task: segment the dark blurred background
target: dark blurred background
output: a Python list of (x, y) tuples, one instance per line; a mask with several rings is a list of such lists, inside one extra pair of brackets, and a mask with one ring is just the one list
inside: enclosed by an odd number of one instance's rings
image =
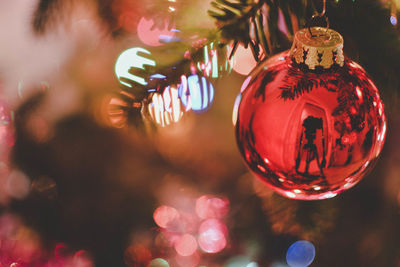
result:
[[(145, 47), (159, 66), (172, 66), (184, 58), (184, 53), (202, 43), (202, 39), (216, 38), (214, 20), (206, 13), (211, 6), (209, 1), (157, 0), (136, 1), (120, 0), (78, 2), (18, 0), (0, 4), (0, 82), (3, 94), (0, 111), (2, 118), (1, 133), (0, 197), (1, 207), (0, 228), (0, 266), (212, 266), (249, 267), (262, 266), (285, 267), (288, 247), (297, 240), (309, 240), (316, 248), (315, 260), (310, 266), (394, 266), (400, 266), (400, 142), (400, 111), (399, 106), (400, 50), (399, 31), (397, 25), (398, 1), (328, 1), (328, 14), (333, 28), (344, 35), (346, 54), (365, 68), (376, 83), (384, 102), (388, 123), (386, 143), (375, 167), (358, 185), (331, 199), (316, 201), (301, 201), (288, 199), (276, 194), (248, 172), (237, 148), (232, 122), (232, 110), (236, 97), (246, 76), (238, 74), (234, 68), (232, 72), (212, 81), (215, 89), (214, 101), (206, 113), (185, 112), (179, 122), (164, 127), (131, 114), (124, 99), (121, 104), (124, 109), (117, 114), (118, 128), (113, 122), (109, 108), (110, 101), (123, 90), (114, 73), (114, 66), (119, 54), (130, 47)], [(165, 34), (156, 30), (170, 32), (169, 23), (181, 31), (178, 43), (162, 43), (141, 38), (138, 29), (141, 19), (158, 21), (157, 16), (168, 21), (157, 28), (148, 27), (146, 36)], [(213, 244), (200, 239), (205, 221), (221, 233)], [(248, 49), (239, 61), (241, 65), (256, 66)], [(281, 46), (281, 51), (290, 48), (289, 43)]]

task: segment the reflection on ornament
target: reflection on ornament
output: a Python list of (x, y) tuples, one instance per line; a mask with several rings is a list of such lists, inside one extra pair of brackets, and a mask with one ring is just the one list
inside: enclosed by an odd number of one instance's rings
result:
[(153, 120), (155, 122), (163, 127), (172, 123), (175, 123), (179, 121), (183, 115), (181, 106), (181, 102), (178, 95), (178, 91), (174, 86), (169, 86), (165, 88), (163, 94), (155, 93), (152, 95), (150, 104), (148, 105), (148, 109), (150, 116)]
[[(252, 80), (243, 92), (238, 110), (236, 129), (237, 142), (241, 153), (252, 172), (279, 193), (290, 198), (309, 200), (329, 198), (356, 184), (374, 164), (383, 147), (386, 131), (386, 119), (383, 108), (383, 103), (375, 86), (364, 70), (355, 62), (340, 57), (341, 42), (339, 38), (338, 44), (331, 47), (339, 50), (326, 50), (325, 54), (331, 52), (331, 56), (325, 58), (335, 59), (329, 64), (324, 65), (324, 56), (314, 63), (308, 56), (298, 58), (305, 59), (305, 63), (297, 63), (293, 57), (297, 52), (292, 50), (291, 54), (285, 52), (272, 58), (258, 67), (252, 75)], [(333, 34), (331, 41), (336, 38), (334, 31), (319, 28), (322, 34)]]
[(145, 44), (151, 46), (160, 46), (163, 44), (160, 42), (160, 38), (165, 39), (167, 35), (171, 38), (175, 37), (176, 31), (174, 30), (169, 30), (168, 27), (168, 21), (165, 21), (164, 26), (162, 29), (157, 28), (154, 24), (155, 24), (153, 20), (150, 19), (148, 20), (144, 17), (140, 19), (137, 30), (137, 34), (140, 40)]
[(235, 100), (232, 114), (232, 121), (234, 126), (236, 126), (238, 113), (239, 107), (241, 101), (242, 95), (243, 94), (239, 93)]
[(188, 77), (184, 76), (181, 77), (181, 83), (179, 89), (179, 95), (181, 100), (187, 111), (192, 110), (196, 113), (201, 113), (207, 111), (211, 106), (214, 96), (214, 89), (212, 84), (204, 77), (200, 75), (194, 74)]
[(310, 242), (309, 241), (301, 240), (302, 241), (297, 241), (290, 246), (287, 252), (286, 256), (286, 260), (289, 266), (292, 267), (306, 267), (310, 265), (313, 261), (315, 257), (315, 249), (314, 245)]
[(232, 121), (234, 126), (236, 126), (238, 111), (242, 96), (242, 92), (246, 89), (250, 82), (252, 78), (252, 76), (248, 76), (243, 83), (241, 87), (240, 92), (236, 98), (234, 104), (232, 116)]
[(289, 32), (287, 28), (287, 26), (285, 20), (284, 15), (281, 9), (279, 7), (278, 16), (278, 27), (281, 32), (287, 36)]
[(148, 65), (152, 67), (156, 66), (156, 62), (153, 60), (146, 57), (152, 54), (144, 48), (136, 47), (132, 48), (126, 50), (120, 54), (116, 62), (115, 67), (115, 73), (120, 82), (128, 87), (132, 87), (132, 85), (125, 81), (121, 80), (121, 78), (127, 79), (135, 82), (141, 85), (147, 85), (146, 80), (142, 77), (132, 74), (135, 69), (146, 70)]
[[(243, 45), (239, 44), (234, 54), (230, 60), (230, 63), (234, 71), (242, 75), (248, 75), (254, 68), (257, 64), (257, 62), (254, 58), (253, 54), (250, 47), (245, 48)], [(228, 56), (230, 55), (232, 50), (232, 45), (228, 51)]]

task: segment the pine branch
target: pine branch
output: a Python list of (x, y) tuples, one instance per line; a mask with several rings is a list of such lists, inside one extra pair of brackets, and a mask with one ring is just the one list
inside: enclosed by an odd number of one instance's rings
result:
[[(305, 24), (305, 18), (315, 10), (314, 5), (310, 1), (304, 0), (299, 1), (293, 0), (278, 1), (264, 0), (216, 0), (211, 3), (213, 9), (208, 12), (210, 16), (216, 19), (216, 24), (221, 33), (222, 43), (228, 43), (232, 41), (235, 43), (241, 43), (246, 47), (250, 46), (256, 59), (260, 58), (257, 47), (261, 46), (264, 55), (268, 56), (284, 49), (289, 45), (293, 34), (298, 28), (299, 23)], [(281, 29), (282, 25), (279, 25), (280, 16), (283, 16), (283, 21), (288, 31), (284, 34)]]

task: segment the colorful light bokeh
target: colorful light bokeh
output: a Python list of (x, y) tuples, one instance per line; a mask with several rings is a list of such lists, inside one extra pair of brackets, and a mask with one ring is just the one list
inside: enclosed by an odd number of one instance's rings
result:
[(397, 19), (398, 18), (394, 15), (391, 15), (390, 20), (391, 24), (394, 26), (396, 26), (398, 22)]
[(165, 260), (161, 258), (157, 258), (153, 260), (152, 260), (148, 266), (149, 267), (170, 267), (169, 263)]
[(196, 239), (193, 235), (189, 234), (184, 234), (175, 242), (174, 247), (177, 253), (182, 256), (186, 257), (191, 255), (195, 253), (198, 247)]
[(29, 178), (22, 172), (17, 170), (13, 170), (8, 176), (6, 180), (5, 189), (9, 196), (16, 199), (23, 199), (27, 197), (30, 191), (31, 187), (31, 182)]
[[(257, 62), (254, 58), (253, 54), (250, 47), (245, 48), (243, 45), (239, 44), (234, 54), (230, 60), (230, 63), (233, 69), (233, 70), (239, 74), (246, 76), (256, 67), (257, 63)], [(231, 54), (232, 50), (232, 45), (228, 51), (228, 56)]]
[(53, 253), (50, 251), (46, 251), (41, 243), (38, 233), (24, 225), (21, 219), (17, 215), (5, 213), (0, 218), (0, 266), (12, 266), (16, 267), (29, 266), (51, 266), (66, 267), (70, 266), (83, 267), (94, 267), (93, 262), (89, 254), (85, 250), (80, 250), (75, 252), (70, 250), (65, 244), (61, 243), (56, 245)]
[(168, 255), (172, 256), (171, 253), (175, 254), (173, 258), (167, 257), (167, 260), (172, 259), (178, 266), (187, 267), (197, 267), (202, 260), (202, 254), (214, 254), (220, 252), (227, 247), (228, 239), (228, 229), (223, 220), (227, 216), (229, 209), (229, 200), (225, 198), (211, 195), (203, 195), (197, 198), (177, 197), (177, 202), (170, 200), (172, 202), (177, 204), (173, 206), (161, 205), (154, 211), (153, 216), (154, 220), (159, 227), (160, 233), (158, 233), (154, 240), (156, 247), (163, 251), (169, 251)]
[(182, 103), (185, 107), (187, 111), (192, 110), (196, 113), (202, 113), (206, 111), (210, 108), (214, 98), (214, 88), (211, 82), (204, 77), (196, 74), (193, 74), (188, 77), (184, 76), (181, 77), (181, 82), (180, 86), (178, 90), (180, 98)]
[(215, 218), (220, 219), (226, 216), (229, 210), (229, 202), (227, 199), (223, 199), (219, 198), (209, 195), (204, 195), (197, 199), (196, 204), (196, 214), (197, 214), (199, 218), (204, 219)]
[(208, 219), (201, 224), (199, 228), (199, 233), (198, 242), (200, 247), (204, 252), (209, 253), (217, 253), (221, 251), (226, 247), (227, 243), (226, 234), (227, 236), (227, 229), (226, 225), (219, 220), (215, 219)]
[(125, 86), (132, 87), (132, 85), (120, 79), (123, 78), (127, 79), (142, 85), (147, 85), (147, 81), (142, 77), (132, 74), (132, 70), (137, 69), (146, 70), (147, 66), (155, 67), (157, 62), (145, 56), (150, 56), (151, 52), (143, 48), (139, 47), (135, 47), (126, 50), (121, 53), (118, 58), (115, 65), (115, 73), (120, 82)]
[(289, 266), (292, 267), (306, 267), (310, 265), (314, 260), (315, 256), (315, 249), (314, 245), (310, 242), (305, 240), (300, 240), (302, 241), (297, 241), (292, 244), (289, 248), (286, 255), (286, 260)]
[[(212, 78), (219, 78), (221, 74), (222, 73), (226, 72), (231, 73), (229, 72), (233, 69), (232, 68), (229, 61), (227, 60), (221, 64), (220, 60), (224, 57), (220, 57), (216, 46), (214, 42), (212, 42), (209, 44), (204, 45), (203, 50), (203, 61), (199, 62), (197, 62), (197, 69), (202, 72), (205, 77)], [(229, 46), (225, 46), (225, 49), (229, 50)]]
[(151, 101), (148, 106), (148, 111), (153, 121), (159, 125), (163, 127), (179, 121), (182, 117), (183, 113), (181, 105), (181, 101), (178, 94), (178, 91), (175, 86), (169, 86), (165, 88), (163, 93), (161, 94), (157, 92), (151, 96)]
[(164, 27), (160, 29), (160, 28), (155, 27), (154, 22), (152, 19), (147, 19), (143, 17), (142, 17), (139, 22), (137, 28), (137, 34), (142, 43), (146, 45), (153, 46), (160, 46), (164, 44), (159, 40), (166, 39), (170, 39), (174, 38), (177, 32), (176, 30), (170, 29), (168, 27), (169, 22), (165, 20)]
[(179, 214), (177, 210), (175, 208), (168, 206), (163, 205), (159, 207), (154, 211), (153, 218), (157, 225), (162, 228), (167, 228), (171, 223), (179, 218)]
[(130, 246), (125, 250), (124, 255), (124, 259), (127, 266), (147, 266), (150, 262), (152, 259), (152, 255), (150, 251), (144, 246), (141, 244), (137, 244), (135, 245)]

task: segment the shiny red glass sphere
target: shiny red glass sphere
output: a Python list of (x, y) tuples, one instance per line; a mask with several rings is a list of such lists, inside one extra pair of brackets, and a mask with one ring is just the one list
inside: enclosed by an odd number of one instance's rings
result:
[(356, 184), (374, 164), (383, 147), (386, 131), (386, 120), (383, 103), (374, 84), (364, 70), (353, 61), (346, 58), (343, 67), (334, 66), (327, 70), (312, 71), (293, 62), (286, 51), (263, 63), (251, 73), (243, 86), (237, 102), (235, 128), (238, 147), (249, 169), (258, 177), (280, 194), (290, 198), (309, 200), (321, 199), (333, 197)]

